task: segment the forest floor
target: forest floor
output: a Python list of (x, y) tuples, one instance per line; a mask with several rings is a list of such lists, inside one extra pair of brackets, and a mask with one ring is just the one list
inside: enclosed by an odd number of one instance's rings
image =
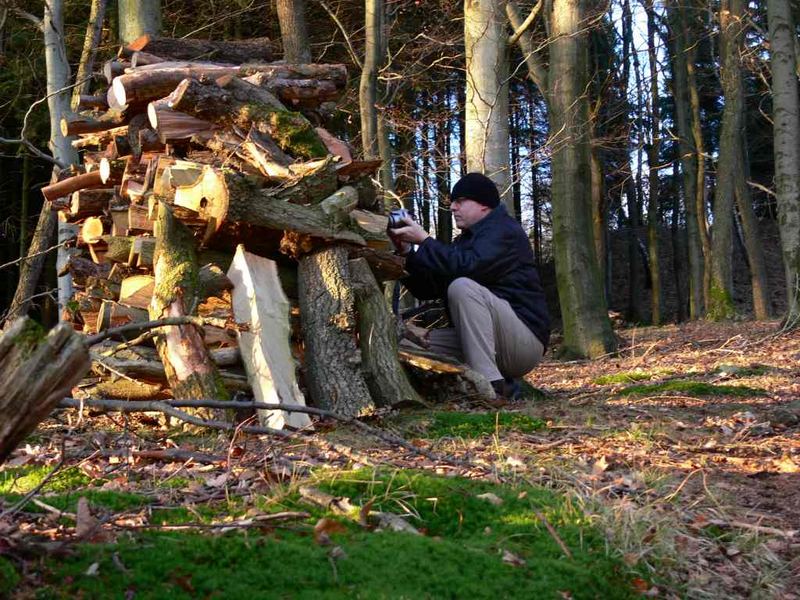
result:
[[(428, 598), (449, 597), (625, 598), (639, 595), (668, 598), (800, 598), (800, 332), (780, 333), (776, 322), (703, 323), (620, 330), (621, 352), (598, 360), (565, 362), (549, 359), (529, 376), (526, 402), (497, 407), (464, 401), (434, 408), (401, 409), (372, 417), (368, 424), (398, 432), (428, 455), (394, 447), (347, 427), (320, 422), (313, 437), (278, 441), (266, 437), (186, 433), (150, 413), (128, 417), (74, 410), (57, 411), (0, 470), (0, 594), (20, 598), (297, 597)], [(405, 527), (405, 522), (422, 534), (379, 530)], [(318, 505), (322, 491), (338, 500)]]

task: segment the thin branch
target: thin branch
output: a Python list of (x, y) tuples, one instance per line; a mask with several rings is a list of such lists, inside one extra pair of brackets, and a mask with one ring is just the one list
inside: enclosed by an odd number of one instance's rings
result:
[(20, 510), (59, 472), (66, 462), (65, 443), (64, 437), (62, 439), (62, 444), (59, 461), (51, 471), (32, 489), (15, 504), (8, 509), (0, 513), (0, 518), (4, 518), (13, 515)]
[(535, 6), (531, 10), (530, 14), (508, 40), (508, 44), (513, 46), (528, 29), (533, 23), (540, 12), (543, 6), (542, 0), (539, 0)]
[(358, 66), (359, 70), (363, 69), (363, 66), (352, 45), (348, 34), (340, 20), (338, 18), (323, 0), (319, 0), (319, 3), (329, 15), (341, 32), (343, 36), (352, 61)]
[(11, 10), (18, 16), (31, 22), (41, 31), (43, 30), (43, 20), (40, 18), (30, 13), (19, 8), (12, 8)]
[(164, 326), (171, 326), (192, 324), (201, 327), (207, 323), (202, 317), (186, 316), (181, 317), (169, 317), (162, 319), (136, 323), (129, 323), (121, 326), (108, 329), (91, 336), (87, 336), (85, 341), (88, 346), (91, 346), (115, 335), (130, 332), (137, 332)]
[(15, 260), (0, 265), (0, 270), (23, 262), (44, 254), (47, 254), (64, 246), (73, 240), (71, 239), (62, 242), (56, 245), (39, 252), (21, 257)]

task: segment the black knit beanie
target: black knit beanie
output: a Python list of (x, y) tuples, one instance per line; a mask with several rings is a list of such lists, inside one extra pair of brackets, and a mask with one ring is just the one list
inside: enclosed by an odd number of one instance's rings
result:
[(493, 209), (500, 203), (500, 198), (498, 190), (494, 182), (483, 174), (473, 172), (467, 174), (458, 181), (454, 186), (450, 195), (451, 201), (461, 198), (467, 198)]

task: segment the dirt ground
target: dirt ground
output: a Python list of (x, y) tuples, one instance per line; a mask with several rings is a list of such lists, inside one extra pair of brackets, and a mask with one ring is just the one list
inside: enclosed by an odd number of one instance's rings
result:
[[(141, 494), (162, 505), (197, 505), (217, 499), (269, 493), (278, 482), (297, 482), (314, 469), (380, 465), (543, 485), (560, 491), (607, 534), (609, 548), (642, 574), (633, 584), (645, 596), (673, 598), (799, 598), (800, 582), (800, 332), (781, 333), (778, 322), (695, 323), (677, 326), (621, 329), (619, 354), (591, 361), (560, 361), (550, 358), (529, 375), (528, 382), (539, 392), (534, 399), (501, 407), (477, 405), (466, 400), (433, 409), (479, 413), (518, 412), (544, 421), (547, 426), (527, 433), (497, 428), (495, 434), (476, 438), (426, 436), (425, 422), (432, 410), (403, 409), (374, 416), (367, 423), (399, 433), (419, 447), (449, 459), (440, 461), (367, 436), (363, 432), (319, 422), (313, 436), (294, 440), (224, 434), (182, 438), (154, 414), (123, 416), (71, 410), (58, 412), (3, 467), (12, 469), (31, 465), (75, 467), (106, 490)], [(45, 514), (6, 510), (0, 518), (0, 550), (21, 550), (32, 535), (63, 545), (66, 540), (79, 541), (80, 515), (74, 529), (63, 524), (64, 515), (49, 506), (46, 495), (39, 495)], [(147, 526), (146, 511), (104, 516), (106, 529)]]

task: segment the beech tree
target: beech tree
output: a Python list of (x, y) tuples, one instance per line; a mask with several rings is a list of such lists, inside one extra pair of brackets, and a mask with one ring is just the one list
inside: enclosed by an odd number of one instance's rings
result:
[(119, 37), (123, 44), (129, 43), (135, 39), (145, 34), (159, 34), (161, 30), (161, 13), (160, 0), (118, 0)]
[(281, 34), (281, 38), (284, 54), (284, 60), (289, 63), (310, 63), (312, 58), (306, 22), (306, 14), (305, 0), (276, 0), (276, 7)]

